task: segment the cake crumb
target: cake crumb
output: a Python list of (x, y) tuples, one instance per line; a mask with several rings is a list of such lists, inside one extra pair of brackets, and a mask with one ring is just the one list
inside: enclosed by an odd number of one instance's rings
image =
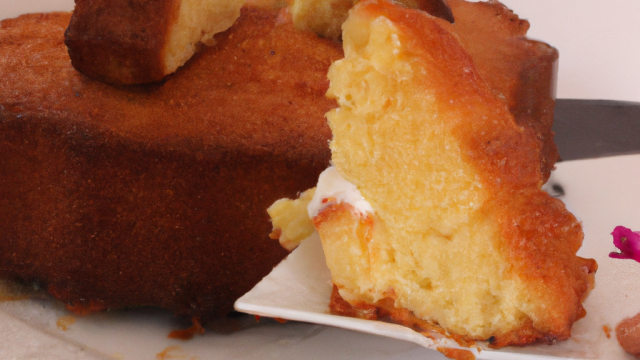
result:
[(476, 358), (474, 354), (468, 350), (451, 348), (437, 347), (437, 351), (441, 352), (443, 355), (450, 359), (459, 360), (475, 360)]
[(200, 322), (200, 318), (195, 315), (192, 319), (192, 326), (186, 329), (176, 330), (172, 331), (167, 337), (173, 339), (188, 340), (192, 338), (197, 334), (204, 334), (205, 330), (202, 326)]
[(168, 346), (162, 351), (156, 355), (156, 360), (200, 360), (199, 356), (192, 356), (185, 353), (183, 349), (179, 346)]
[(74, 324), (76, 322), (76, 318), (71, 315), (67, 315), (69, 316), (63, 316), (59, 318), (56, 322), (57, 327), (63, 331), (67, 331), (68, 330), (70, 325)]

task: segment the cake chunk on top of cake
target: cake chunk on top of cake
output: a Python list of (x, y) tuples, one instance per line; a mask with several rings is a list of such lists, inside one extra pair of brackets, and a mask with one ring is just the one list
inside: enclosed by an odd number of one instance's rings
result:
[(212, 36), (229, 28), (239, 16), (244, 0), (161, 0), (157, 1), (137, 0), (77, 0), (74, 12), (65, 35), (65, 40), (74, 68), (92, 78), (112, 84), (136, 84), (160, 81), (167, 75), (172, 73), (192, 57), (200, 44), (212, 45), (214, 41)]
[(338, 100), (339, 107), (326, 115), (334, 138), (331, 142), (332, 164), (345, 179), (355, 185), (374, 210), (361, 212), (346, 202), (328, 200), (313, 220), (321, 238), (327, 262), (340, 296), (356, 309), (375, 309), (413, 328), (431, 325), (468, 340), (489, 340), (494, 347), (564, 340), (570, 336), (572, 324), (586, 314), (582, 304), (593, 284), (596, 261), (575, 256), (584, 238), (580, 222), (560, 202), (540, 189), (544, 181), (539, 159), (540, 147), (536, 136), (517, 124), (505, 100), (494, 93), (457, 36), (448, 30), (449, 24), (424, 12), (406, 9), (384, 1), (366, 0), (353, 7), (343, 28), (345, 58), (334, 63), (329, 71), (329, 96)]

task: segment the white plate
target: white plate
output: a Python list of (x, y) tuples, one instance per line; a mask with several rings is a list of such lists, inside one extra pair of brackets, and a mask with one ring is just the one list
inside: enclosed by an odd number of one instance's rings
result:
[[(612, 329), (622, 319), (640, 312), (640, 264), (632, 260), (616, 260), (608, 257), (608, 253), (615, 250), (610, 233), (617, 224), (640, 230), (640, 155), (573, 161), (558, 164), (549, 183), (562, 185), (566, 195), (561, 198), (570, 205), (576, 214), (584, 222), (585, 240), (579, 256), (596, 259), (599, 265), (596, 277), (596, 287), (584, 304), (588, 315), (574, 325), (571, 339), (551, 346), (545, 345), (520, 348), (507, 348), (496, 351), (492, 350), (474, 351), (477, 357), (483, 359), (512, 359), (517, 355), (519, 359), (569, 358), (574, 359), (611, 359), (628, 357), (617, 344), (613, 330), (611, 339), (606, 337), (604, 326)], [(327, 312), (332, 286), (330, 275), (318, 236), (314, 234), (311, 238), (307, 239), (251, 291), (236, 302), (236, 310), (258, 315), (281, 318), (333, 326), (409, 341), (433, 349), (439, 346), (450, 346), (452, 342), (445, 339), (436, 343), (412, 330), (398, 325), (331, 315)]]

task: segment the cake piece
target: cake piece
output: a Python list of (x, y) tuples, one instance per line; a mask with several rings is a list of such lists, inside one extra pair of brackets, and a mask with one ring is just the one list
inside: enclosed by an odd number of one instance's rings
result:
[(267, 210), (272, 222), (274, 230), (270, 235), (270, 238), (279, 240), (281, 246), (289, 251), (294, 249), (305, 239), (314, 233), (315, 229), (307, 213), (307, 207), (315, 193), (315, 187), (300, 194), (299, 198), (295, 200), (287, 199), (280, 199), (271, 205)]
[[(399, 2), (409, 8), (419, 9), (446, 20), (453, 24), (441, 24), (450, 32), (457, 36), (461, 44), (471, 57), (479, 73), (488, 84), (494, 94), (505, 100), (517, 123), (536, 136), (540, 151), (540, 166), (545, 182), (559, 157), (558, 150), (553, 140), (554, 136), (552, 129), (555, 100), (555, 88), (558, 54), (557, 50), (547, 44), (525, 38), (529, 27), (528, 21), (521, 19), (498, 1), (493, 0), (486, 2), (470, 2), (463, 0), (434, 0), (420, 1), (404, 0)], [(312, 31), (330, 38), (340, 38), (341, 25), (347, 17), (348, 11), (356, 2), (351, 0), (294, 0), (292, 7), (293, 20), (297, 28)]]
[(330, 155), (327, 143), (331, 136), (324, 114), (337, 104), (324, 96), (329, 84), (326, 75), (331, 62), (344, 57), (340, 44), (295, 29), (285, 11), (245, 7), (235, 26), (215, 37), (216, 45), (203, 51), (162, 84), (113, 87), (83, 76), (72, 67), (62, 38), (71, 13), (31, 14), (0, 22), (0, 203), (0, 278), (36, 282), (79, 314), (102, 309), (143, 305), (160, 306), (179, 314), (217, 316), (232, 311), (233, 302), (271, 271), (287, 252), (267, 236), (271, 227), (265, 209), (278, 198), (295, 196), (298, 190), (314, 186), (319, 173), (328, 166)]
[(213, 45), (213, 35), (229, 28), (239, 16), (244, 0), (160, 0), (156, 1), (138, 0), (75, 0), (76, 5), (65, 36), (65, 40), (73, 66), (82, 73), (92, 78), (112, 84), (139, 84), (159, 81), (189, 60), (201, 44)]
[(334, 170), (354, 186), (373, 209), (369, 211), (315, 190), (323, 205), (312, 220), (319, 233), (332, 279), (340, 297), (369, 318), (387, 318), (418, 330), (432, 328), (465, 341), (486, 340), (494, 347), (556, 342), (570, 337), (572, 324), (586, 314), (582, 303), (593, 285), (596, 262), (575, 256), (583, 238), (581, 225), (562, 203), (541, 190), (544, 179), (539, 162), (540, 145), (535, 135), (518, 125), (505, 100), (494, 92), (448, 22), (419, 11), (407, 9), (384, 1), (366, 0), (355, 5), (343, 27), (345, 58), (334, 63), (329, 70), (329, 97), (337, 99), (340, 107), (327, 114), (333, 137), (330, 145)]

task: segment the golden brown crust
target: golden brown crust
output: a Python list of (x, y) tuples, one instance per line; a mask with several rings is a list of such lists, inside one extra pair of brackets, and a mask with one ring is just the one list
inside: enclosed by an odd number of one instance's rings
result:
[(272, 269), (288, 253), (267, 236), (271, 228), (265, 209), (278, 198), (295, 196), (298, 190), (313, 186), (330, 158), (327, 142), (331, 135), (323, 114), (336, 105), (324, 96), (329, 83), (325, 75), (331, 62), (343, 56), (339, 44), (294, 30), (285, 13), (247, 8), (236, 26), (217, 37), (217, 45), (204, 51), (162, 85), (115, 88), (85, 77), (71, 67), (62, 35), (71, 15), (66, 13), (34, 14), (0, 22), (0, 66), (3, 70), (0, 98), (0, 276), (38, 282), (77, 312), (140, 305), (162, 306), (180, 314), (215, 316), (231, 311), (233, 303)]
[(169, 34), (170, 24), (177, 19), (181, 0), (160, 0), (156, 1), (138, 0), (77, 0), (75, 8), (65, 35), (65, 41), (73, 66), (82, 73), (94, 79), (109, 83), (122, 84), (148, 83), (161, 80), (165, 76), (164, 59), (164, 50)]
[[(457, 334), (448, 332), (437, 324), (419, 318), (406, 309), (394, 307), (393, 296), (378, 301), (374, 304), (363, 302), (352, 304), (343, 299), (339, 292), (338, 288), (334, 283), (329, 305), (330, 312), (337, 315), (372, 320), (378, 320), (393, 323), (400, 324), (423, 334), (428, 337), (433, 337), (432, 332), (446, 336), (454, 340), (461, 346), (473, 346), (476, 342), (476, 340)], [(335, 211), (335, 209), (329, 211)]]
[(337, 287), (334, 283), (329, 305), (329, 309), (332, 314), (369, 320), (379, 320), (378, 309), (376, 306), (363, 302), (353, 305), (342, 298), (338, 291)]
[[(412, 8), (415, 8), (424, 11), (436, 17), (441, 18), (447, 21), (452, 23), (455, 21), (454, 16), (452, 10), (448, 4), (447, 0), (415, 0), (416, 6)], [(411, 0), (404, 0), (405, 5), (414, 2)]]
[(451, 26), (443, 25), (459, 37), (460, 42), (472, 57), (479, 73), (489, 85), (494, 94), (504, 99), (518, 124), (534, 134), (539, 143), (542, 178), (545, 182), (559, 157), (552, 129), (555, 100), (555, 88), (558, 54), (557, 50), (544, 43), (525, 38), (530, 23), (521, 19), (498, 1), (480, 2), (469, 2), (462, 0), (448, 0), (456, 22)]

